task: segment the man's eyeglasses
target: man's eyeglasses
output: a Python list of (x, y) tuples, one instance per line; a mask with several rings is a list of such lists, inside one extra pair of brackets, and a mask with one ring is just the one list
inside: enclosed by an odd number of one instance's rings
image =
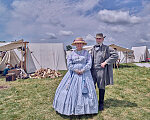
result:
[(95, 38), (98, 39), (104, 39), (102, 38)]

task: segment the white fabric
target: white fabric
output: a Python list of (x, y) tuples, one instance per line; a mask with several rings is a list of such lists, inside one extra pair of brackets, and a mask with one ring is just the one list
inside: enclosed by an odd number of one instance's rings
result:
[(2, 59), (2, 53), (0, 51), (0, 63)]
[[(0, 64), (0, 71), (3, 71), (4, 70), (6, 66), (5, 63), (8, 63), (6, 62), (11, 63), (15, 68), (15, 64), (18, 64), (19, 65), (21, 58), (21, 51), (18, 51), (17, 49), (13, 49), (15, 50), (7, 51), (3, 59)], [(27, 73), (32, 73), (36, 71), (36, 68), (34, 63), (29, 49), (27, 48), (26, 63), (26, 69)]]
[[(27, 73), (35, 72), (35, 70), (42, 68), (49, 68), (55, 70), (67, 70), (65, 54), (63, 43), (29, 43), (28, 45), (29, 49), (27, 50), (27, 54), (26, 58), (27, 62), (26, 65)], [(20, 58), (21, 60), (21, 51), (19, 51), (16, 49), (14, 49), (14, 50), (16, 54), (12, 56), (14, 56), (16, 59), (16, 56)], [(3, 71), (6, 66), (5, 65), (6, 62), (1, 62), (0, 65), (1, 70)], [(7, 56), (3, 61), (10, 61), (11, 65), (12, 64), (10, 59), (8, 59), (9, 58), (10, 58), (8, 54)], [(4, 46), (5, 45), (10, 43), (0, 43), (0, 46)], [(30, 52), (31, 50), (31, 54)], [(5, 59), (7, 58), (7, 60)]]
[(63, 43), (29, 43), (29, 45), (28, 45), (31, 52), (31, 56), (32, 56), (34, 62), (37, 69), (44, 68), (49, 68), (55, 70), (67, 70), (66, 63), (65, 53), (63, 45)]
[(71, 50), (67, 51), (66, 52), (66, 60), (68, 57), (68, 55), (73, 51)]
[(134, 52), (133, 54), (134, 51), (127, 48), (124, 48), (114, 44), (113, 44), (109, 45), (109, 46), (115, 49), (115, 47), (118, 53), (119, 57), (118, 59), (120, 59), (120, 63), (130, 63), (134, 62)]
[[(130, 63), (134, 62), (134, 55), (132, 50), (121, 47), (113, 44), (109, 46), (116, 48), (117, 46), (118, 50), (117, 48), (118, 52), (119, 58), (120, 59), (120, 63)], [(85, 46), (82, 48), (89, 51), (90, 54), (92, 48), (93, 48), (94, 45), (90, 45), (92, 46)], [(67, 57), (71, 52), (72, 51), (66, 51), (66, 59)], [(128, 53), (125, 52), (126, 50), (127, 52)]]
[(150, 49), (148, 49), (149, 54), (148, 57), (149, 59), (150, 57)]
[(126, 52), (118, 51), (119, 59), (120, 59), (120, 63), (130, 63), (134, 62), (134, 55), (132, 51), (130, 52)]
[(134, 50), (134, 55), (135, 57), (134, 62), (139, 62), (146, 61), (146, 57), (147, 59), (149, 57), (149, 53), (147, 47), (145, 46), (141, 46), (139, 47), (132, 47), (133, 52)]
[(83, 46), (83, 50), (84, 49), (88, 51), (90, 51), (93, 47), (95, 45), (90, 45), (92, 46)]
[[(26, 69), (27, 73), (32, 73), (36, 71), (36, 67), (34, 63), (33, 59), (31, 55), (31, 53), (28, 47), (27, 46), (26, 57)], [(22, 54), (21, 56), (21, 51), (17, 49), (14, 49), (15, 52), (21, 61)], [(25, 53), (23, 50), (23, 55)], [(24, 62), (24, 59), (23, 60)]]
[(27, 48), (26, 61), (26, 69), (27, 73), (32, 73), (36, 71), (36, 67), (32, 58), (31, 53), (28, 47)]
[[(91, 53), (91, 49), (92, 49), (94, 45), (90, 45), (92, 46), (83, 46), (83, 49), (89, 51), (87, 52)], [(72, 49), (67, 51), (66, 52), (66, 60), (68, 56), (72, 51), (76, 50), (74, 49)]]
[(0, 71), (2, 71), (6, 68), (6, 64), (4, 63), (10, 63), (14, 66), (17, 64), (19, 64), (20, 60), (19, 58), (14, 51), (15, 50), (10, 50), (12, 51), (7, 51), (5, 55), (0, 63)]

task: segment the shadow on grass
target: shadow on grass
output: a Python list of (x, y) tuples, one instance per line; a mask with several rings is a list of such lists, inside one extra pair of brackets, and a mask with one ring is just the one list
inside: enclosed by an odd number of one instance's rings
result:
[[(128, 68), (134, 68), (139, 67), (134, 64), (128, 63), (126, 64), (125, 62), (124, 64), (120, 64), (119, 67), (119, 69)], [(116, 69), (117, 69), (117, 67), (113, 68)]]
[(106, 100), (105, 101), (105, 108), (114, 107), (137, 107), (137, 104), (135, 103), (133, 103), (129, 101), (123, 100), (112, 99), (108, 99)]
[(63, 115), (57, 112), (55, 113), (60, 116), (64, 119), (76, 120), (83, 119), (94, 119), (92, 118), (98, 114), (94, 114), (80, 115), (73, 115), (69, 116)]
[(5, 75), (4, 77), (1, 73), (0, 76), (0, 81), (4, 81), (5, 79)]
[(4, 78), (6, 77), (2, 75), (4, 74), (0, 74), (0, 78)]

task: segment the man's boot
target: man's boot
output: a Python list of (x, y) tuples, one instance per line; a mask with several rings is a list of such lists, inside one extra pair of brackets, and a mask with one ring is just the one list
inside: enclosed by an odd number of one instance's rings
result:
[(104, 109), (104, 101), (105, 89), (99, 89), (99, 111), (105, 110)]

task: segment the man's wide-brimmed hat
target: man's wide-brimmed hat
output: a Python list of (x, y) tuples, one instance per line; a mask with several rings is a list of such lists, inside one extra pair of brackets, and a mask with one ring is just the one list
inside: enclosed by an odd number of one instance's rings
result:
[(97, 33), (95, 38), (105, 38), (107, 36), (103, 36), (103, 33)]
[(75, 45), (77, 43), (83, 43), (84, 45), (88, 45), (87, 44), (83, 39), (82, 37), (80, 37), (76, 38), (73, 42), (72, 45)]

